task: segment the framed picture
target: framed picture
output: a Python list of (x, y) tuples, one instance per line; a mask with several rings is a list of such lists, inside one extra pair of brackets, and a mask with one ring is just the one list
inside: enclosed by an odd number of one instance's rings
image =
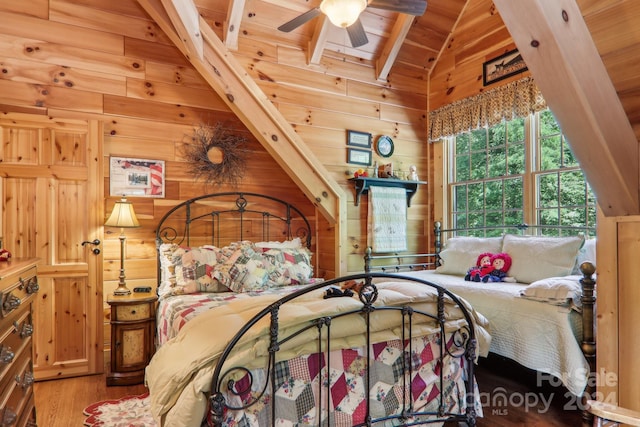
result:
[(514, 75), (526, 71), (528, 68), (517, 48), (489, 61), (483, 63), (483, 85), (486, 86)]
[(364, 150), (353, 148), (348, 148), (347, 155), (347, 159), (348, 163), (367, 166), (371, 166), (372, 156), (372, 152), (369, 150)]
[(165, 196), (165, 162), (160, 160), (137, 159), (133, 158), (115, 157), (110, 157), (110, 196), (126, 196), (155, 197), (160, 198)]
[(352, 146), (356, 146), (366, 148), (371, 148), (372, 140), (372, 135), (369, 133), (361, 132), (359, 131), (347, 130), (347, 144)]

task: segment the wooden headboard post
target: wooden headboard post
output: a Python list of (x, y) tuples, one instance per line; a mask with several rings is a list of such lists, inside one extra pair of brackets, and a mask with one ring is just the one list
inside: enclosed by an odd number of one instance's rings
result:
[[(582, 288), (582, 295), (581, 299), (582, 307), (582, 319), (583, 337), (581, 347), (585, 357), (589, 365), (589, 374), (587, 384), (584, 392), (582, 396), (582, 408), (587, 408), (587, 401), (595, 398), (596, 380), (596, 356), (595, 319), (595, 302), (596, 304), (595, 289), (596, 283), (592, 276), (596, 270), (595, 266), (589, 262), (583, 262), (579, 267), (583, 277), (580, 281)], [(582, 411), (583, 426), (593, 426), (593, 414), (586, 409)]]

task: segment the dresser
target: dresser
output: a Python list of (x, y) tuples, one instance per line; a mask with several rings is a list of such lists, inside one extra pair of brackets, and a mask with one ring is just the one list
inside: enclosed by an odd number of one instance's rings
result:
[(111, 308), (111, 346), (110, 371), (107, 376), (107, 385), (129, 385), (143, 383), (145, 369), (154, 352), (156, 302), (157, 298), (154, 292), (135, 292), (129, 295), (121, 296), (110, 295), (107, 300)]
[(36, 426), (36, 414), (33, 390), (34, 379), (32, 358), (33, 310), (35, 295), (39, 289), (36, 273), (37, 258), (12, 258), (7, 262), (0, 262), (0, 421), (1, 426), (31, 427)]

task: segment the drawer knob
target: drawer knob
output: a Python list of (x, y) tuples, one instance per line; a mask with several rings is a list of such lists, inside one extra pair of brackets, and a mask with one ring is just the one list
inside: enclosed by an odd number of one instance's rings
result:
[(17, 414), (9, 408), (5, 407), (2, 416), (2, 427), (15, 425), (14, 424), (17, 419)]
[(21, 299), (12, 294), (10, 294), (5, 297), (5, 301), (3, 303), (3, 310), (6, 312), (10, 312), (19, 307), (21, 303)]
[(26, 292), (29, 294), (33, 294), (38, 292), (39, 290), (39, 286), (38, 281), (36, 276), (33, 276), (29, 281), (26, 286)]
[(14, 324), (15, 331), (19, 333), (20, 337), (24, 339), (25, 338), (31, 336), (33, 333), (33, 325), (25, 322), (20, 326), (17, 321)]
[(7, 364), (11, 363), (13, 360), (15, 355), (11, 348), (7, 346), (0, 346), (0, 363)]
[(28, 388), (30, 386), (34, 383), (34, 377), (32, 372), (24, 372), (24, 373), (21, 379), (20, 375), (16, 375), (15, 380), (18, 386), (19, 386), (24, 389)]

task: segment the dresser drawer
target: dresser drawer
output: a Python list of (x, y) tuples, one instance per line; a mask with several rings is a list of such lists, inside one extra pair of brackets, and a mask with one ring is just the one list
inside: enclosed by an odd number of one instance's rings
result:
[(19, 357), (14, 366), (16, 368), (10, 370), (8, 381), (3, 388), (2, 396), (0, 396), (0, 421), (2, 421), (7, 425), (14, 426), (19, 418), (23, 423), (25, 412), (30, 410), (29, 406), (33, 407), (33, 401), (32, 399), (34, 378), (31, 360), (31, 355), (24, 351)]
[(154, 307), (152, 303), (144, 302), (146, 303), (134, 304), (130, 304), (117, 306), (114, 311), (115, 317), (113, 320), (120, 321), (128, 321), (143, 320), (148, 319), (153, 316), (153, 309)]
[(36, 268), (33, 267), (20, 273), (14, 274), (2, 279), (2, 283), (0, 297), (0, 317), (4, 318), (8, 316), (22, 305), (30, 301), (32, 297), (39, 289), (36, 273)]
[(3, 384), (6, 372), (22, 352), (31, 352), (31, 336), (33, 332), (32, 319), (31, 311), (26, 306), (22, 308), (0, 325), (0, 384)]

